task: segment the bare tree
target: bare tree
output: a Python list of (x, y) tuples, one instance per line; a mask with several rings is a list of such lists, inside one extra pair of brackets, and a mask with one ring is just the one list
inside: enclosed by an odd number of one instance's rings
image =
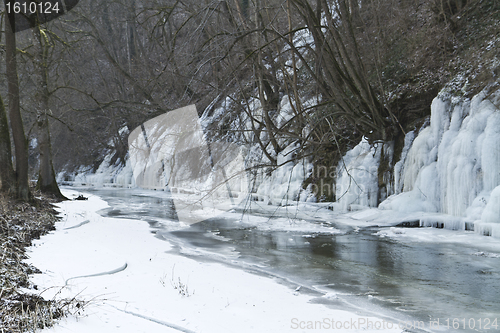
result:
[(10, 23), (15, 23), (14, 15), (9, 15), (9, 19), (5, 19), (6, 53), (6, 72), (8, 85), (9, 111), (10, 121), (15, 148), (16, 174), (16, 196), (20, 199), (27, 201), (31, 199), (31, 195), (28, 182), (28, 149), (20, 109), (20, 103), (19, 84), (17, 71), (16, 48), (16, 37)]
[(59, 198), (64, 198), (60, 191), (59, 187), (56, 180), (52, 159), (52, 153), (49, 126), (48, 114), (50, 113), (49, 104), (49, 99), (51, 94), (49, 90), (49, 79), (48, 74), (49, 68), (49, 50), (51, 47), (47, 30), (35, 26), (33, 30), (35, 47), (36, 53), (34, 58), (35, 62), (35, 69), (37, 78), (36, 83), (37, 92), (35, 97), (37, 101), (36, 110), (36, 121), (38, 132), (39, 162), (39, 169), (37, 187), (42, 192), (52, 194)]
[(10, 134), (7, 117), (4, 105), (3, 100), (0, 95), (0, 191), (10, 193), (15, 189), (15, 182), (14, 173), (12, 165), (12, 158), (11, 147)]

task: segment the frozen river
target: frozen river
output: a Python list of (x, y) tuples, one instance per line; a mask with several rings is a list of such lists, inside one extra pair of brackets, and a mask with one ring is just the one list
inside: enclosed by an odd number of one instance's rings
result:
[[(383, 237), (388, 227), (364, 226), (355, 227), (335, 222), (334, 214), (328, 221), (317, 218), (297, 218), (297, 212), (277, 210), (271, 214), (267, 206), (261, 209), (257, 206), (244, 212), (236, 210), (216, 218), (211, 218), (192, 225), (184, 225), (176, 221), (173, 204), (167, 195), (151, 192), (123, 189), (84, 189), (107, 201), (111, 207), (100, 212), (104, 216), (140, 219), (150, 224), (153, 233), (175, 245), (174, 252), (203, 261), (215, 261), (257, 273), (274, 277), (293, 288), (300, 286), (297, 292), (318, 295), (315, 300), (331, 307), (363, 312), (378, 313), (390, 318), (408, 321), (422, 321), (426, 323), (425, 330), (429, 331), (430, 322), (439, 321), (441, 331), (495, 332), (500, 322), (500, 253), (490, 237), (470, 235), (472, 241), (468, 241), (466, 232), (435, 229), (411, 229), (412, 237), (401, 238)], [(452, 237), (458, 233), (465, 237), (466, 241), (435, 241)], [(478, 243), (478, 237), (483, 237), (489, 246)], [(429, 241), (424, 240), (430, 234)]]

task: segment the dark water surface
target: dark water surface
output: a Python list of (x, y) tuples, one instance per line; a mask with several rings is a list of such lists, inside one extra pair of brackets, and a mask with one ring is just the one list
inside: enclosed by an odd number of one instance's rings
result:
[[(196, 255), (197, 260), (217, 261), (247, 270), (280, 278), (279, 281), (292, 287), (302, 286), (298, 292), (305, 292), (315, 296), (314, 301), (333, 307), (354, 310), (363, 315), (378, 314), (396, 323), (400, 320), (407, 322), (424, 321), (424, 331), (467, 332), (500, 332), (500, 255), (493, 253), (483, 254), (479, 248), (465, 244), (418, 242), (403, 242), (381, 237), (374, 234), (383, 229), (378, 227), (354, 228), (329, 221), (332, 225), (341, 230), (339, 234), (277, 230), (265, 230), (239, 223), (235, 217), (213, 218), (188, 226), (180, 226), (175, 217), (175, 208), (167, 196), (159, 197), (153, 191), (149, 197), (147, 192), (123, 189), (85, 189), (86, 192), (94, 193), (108, 202), (111, 207), (100, 212), (104, 216), (141, 219), (149, 223), (158, 237), (162, 237), (175, 245), (175, 251), (186, 256)], [(429, 321), (434, 320), (434, 329), (439, 318), (439, 330), (431, 329)], [(256, 215), (262, 216), (265, 212), (254, 211)], [(408, 331), (421, 331), (409, 326)], [(273, 216), (271, 220), (283, 216)]]

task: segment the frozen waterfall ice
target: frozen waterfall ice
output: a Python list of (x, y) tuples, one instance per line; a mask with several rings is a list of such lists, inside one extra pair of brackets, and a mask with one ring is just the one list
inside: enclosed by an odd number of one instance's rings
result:
[(486, 89), (470, 100), (450, 96), (443, 93), (432, 102), (430, 125), (422, 130), (414, 140), (406, 158), (402, 172), (404, 192), (390, 198), (381, 204), (380, 208), (407, 212), (412, 211), (438, 212), (461, 218), (462, 224), (474, 225), (478, 232), (500, 237), (500, 188), (500, 118), (500, 90), (492, 91)]

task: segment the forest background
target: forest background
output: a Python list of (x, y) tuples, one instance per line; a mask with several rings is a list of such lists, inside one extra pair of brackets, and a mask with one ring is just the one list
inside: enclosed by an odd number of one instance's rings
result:
[[(124, 163), (127, 153), (127, 134), (148, 119), (183, 106), (195, 103), (201, 115), (211, 115), (221, 104), (227, 109), (206, 128), (208, 139), (259, 146), (265, 158), (261, 165), (271, 171), (278, 166), (277, 155), (293, 142), (297, 148), (292, 152), (295, 160), (307, 159), (318, 169), (336, 165), (344, 153), (366, 137), (371, 144), (394, 141), (394, 161), (401, 152), (405, 133), (422, 125), (430, 114), (430, 102), (446, 84), (452, 85), (454, 95), (472, 96), (488, 84), (498, 81), (499, 70), (500, 0), (229, 0), (225, 1), (123, 0), (83, 0), (69, 13), (53, 21), (16, 34), (14, 51), (17, 68), (12, 66), (12, 35), (3, 12), (0, 46), (0, 91), (8, 110), (0, 106), (0, 179), (3, 190), (28, 201), (29, 195), (24, 185), (28, 179), (38, 179), (41, 190), (58, 194), (54, 173), (61, 171), (74, 172), (83, 166), (96, 170), (106, 154), (113, 153), (112, 164)], [(294, 114), (284, 123), (276, 120), (285, 97)], [(314, 172), (305, 183), (333, 182), (331, 174)], [(22, 134), (13, 114), (17, 102), (20, 108)], [(19, 94), (12, 93), (13, 77), (18, 77)], [(323, 200), (335, 200), (334, 195), (315, 194)]]

